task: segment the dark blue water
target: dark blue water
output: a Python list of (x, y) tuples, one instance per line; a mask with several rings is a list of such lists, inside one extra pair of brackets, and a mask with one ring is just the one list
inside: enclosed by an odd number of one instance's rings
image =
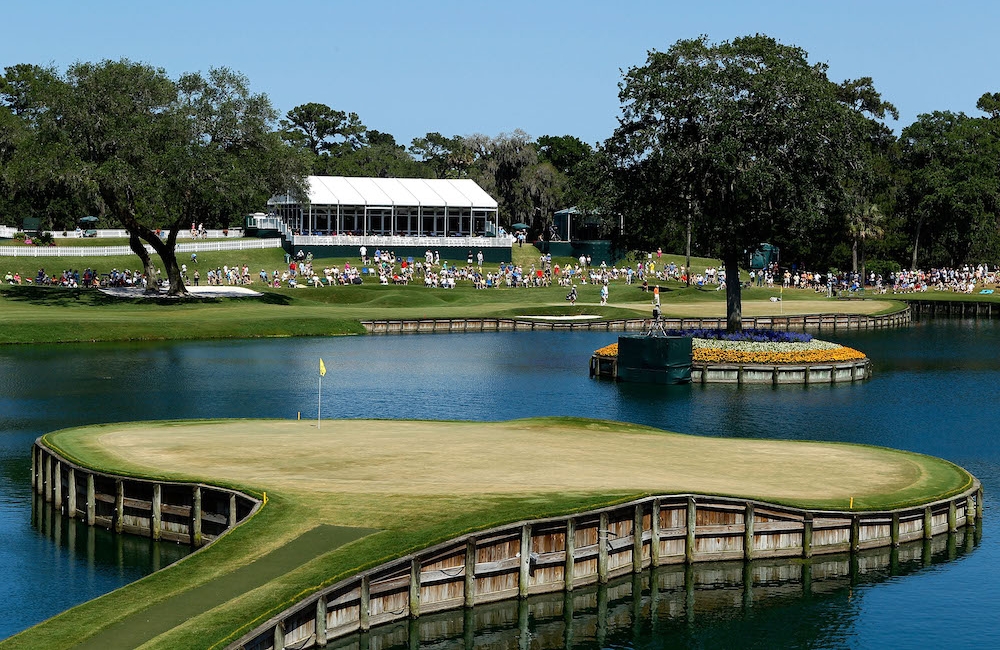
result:
[(498, 420), (539, 415), (570, 415), (626, 420), (699, 435), (835, 440), (885, 445), (944, 457), (969, 469), (985, 483), (987, 514), (981, 544), (956, 559), (820, 597), (792, 598), (785, 605), (650, 626), (656, 633), (619, 639), (614, 644), (665, 647), (675, 645), (773, 645), (773, 641), (808, 647), (898, 645), (1000, 646), (1000, 562), (991, 490), (1000, 483), (1000, 353), (1000, 323), (937, 319), (908, 329), (837, 336), (875, 359), (875, 377), (865, 384), (782, 388), (719, 386), (653, 387), (589, 380), (586, 365), (592, 350), (616, 339), (613, 333), (528, 333), (441, 335), (158, 344), (12, 347), (0, 349), (0, 592), (0, 639), (143, 574), (175, 557), (149, 545), (113, 553), (113, 536), (89, 546), (78, 531), (44, 525), (44, 512), (32, 512), (29, 475), (31, 441), (42, 432), (93, 422), (169, 418), (232, 417), (316, 417), (317, 359), (323, 356), (328, 372), (323, 384), (323, 417), (445, 418)]

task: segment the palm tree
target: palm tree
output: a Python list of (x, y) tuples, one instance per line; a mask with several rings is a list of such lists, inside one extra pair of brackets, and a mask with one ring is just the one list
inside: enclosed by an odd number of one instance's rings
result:
[(865, 260), (865, 242), (869, 239), (880, 239), (884, 234), (884, 227), (885, 217), (877, 204), (862, 200), (848, 218), (848, 230), (852, 240), (852, 272), (857, 273), (860, 258), (861, 285), (863, 289), (866, 275)]

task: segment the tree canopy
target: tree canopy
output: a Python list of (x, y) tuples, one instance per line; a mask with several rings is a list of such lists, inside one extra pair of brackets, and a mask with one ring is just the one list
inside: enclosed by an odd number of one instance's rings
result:
[(849, 101), (843, 87), (829, 81), (825, 64), (810, 64), (804, 51), (759, 34), (713, 45), (705, 38), (678, 41), (666, 52), (650, 51), (645, 65), (628, 69), (620, 86), (622, 109), (619, 126), (606, 144), (619, 190), (619, 208), (628, 224), (626, 231), (631, 244), (651, 246), (675, 223), (692, 215), (696, 238), (711, 245), (724, 261), (727, 275), (727, 310), (730, 330), (741, 328), (739, 265), (747, 250), (775, 238), (806, 238), (846, 204), (845, 188), (864, 163), (864, 146), (872, 133), (865, 114), (887, 111), (868, 80), (848, 82), (862, 106)]
[(62, 75), (46, 69), (18, 67), (5, 75), (3, 99), (24, 132), (7, 166), (6, 180), (19, 192), (58, 198), (61, 193), (93, 206), (128, 230), (133, 251), (142, 259), (152, 283), (157, 279), (143, 244), (149, 244), (162, 259), (173, 295), (185, 291), (174, 252), (178, 232), (194, 223), (227, 224), (232, 215), (255, 210), (276, 192), (301, 188), (305, 167), (295, 150), (284, 146), (274, 128), (276, 115), (266, 96), (250, 92), (246, 77), (225, 68), (213, 69), (205, 76), (192, 72), (172, 81), (161, 68), (125, 60), (75, 64)]

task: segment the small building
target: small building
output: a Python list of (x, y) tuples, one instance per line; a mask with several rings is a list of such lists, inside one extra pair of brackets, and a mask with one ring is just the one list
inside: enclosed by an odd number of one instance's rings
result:
[[(616, 259), (611, 243), (610, 236), (615, 226), (606, 216), (597, 213), (585, 211), (573, 206), (554, 213), (552, 226), (548, 235), (548, 241), (536, 241), (536, 246), (542, 251), (558, 256), (570, 256), (575, 258), (581, 255), (590, 255), (594, 263), (606, 262), (613, 263)], [(623, 221), (620, 216), (617, 225), (620, 232), (623, 231)]]
[[(471, 179), (432, 179), (308, 176), (307, 181), (307, 196), (304, 202), (290, 195), (275, 196), (267, 202), (280, 221), (280, 229), (295, 250), (310, 250), (316, 254), (339, 255), (349, 249), (353, 255), (362, 244), (373, 251), (377, 248), (388, 249), (407, 255), (423, 254), (426, 249), (461, 249), (461, 258), (470, 249), (483, 250), (488, 261), (510, 261), (511, 238), (503, 235), (499, 225), (497, 201)], [(458, 259), (458, 250), (450, 250), (449, 259)]]

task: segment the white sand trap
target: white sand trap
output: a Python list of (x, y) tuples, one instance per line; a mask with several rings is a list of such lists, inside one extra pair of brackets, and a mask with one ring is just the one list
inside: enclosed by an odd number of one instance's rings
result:
[(526, 319), (530, 319), (548, 321), (566, 321), (598, 319), (602, 317), (598, 315), (591, 315), (583, 314), (581, 315), (568, 315), (562, 316), (540, 315), (526, 315), (518, 316), (515, 318)]
[[(215, 285), (211, 286), (186, 286), (189, 295), (196, 297), (260, 297), (262, 293), (243, 287)], [(113, 287), (100, 289), (101, 293), (122, 298), (157, 298), (168, 297), (164, 291), (154, 294), (145, 292), (141, 287)]]

